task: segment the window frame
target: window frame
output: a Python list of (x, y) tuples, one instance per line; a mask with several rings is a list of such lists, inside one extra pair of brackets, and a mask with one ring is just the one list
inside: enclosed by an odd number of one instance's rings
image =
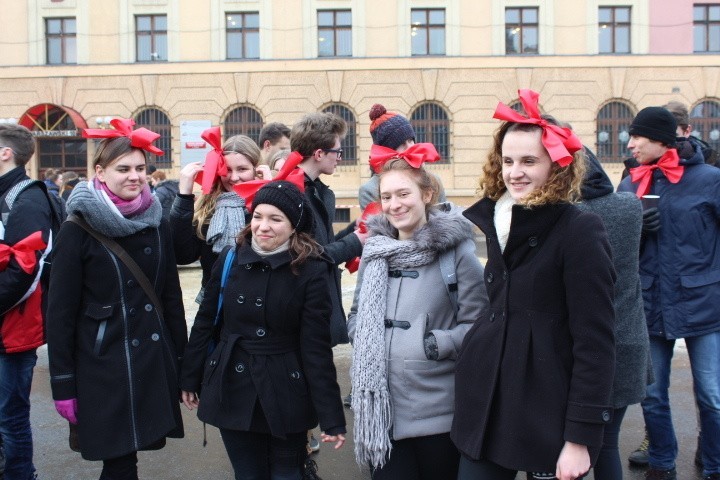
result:
[[(505, 55), (538, 55), (540, 52), (540, 47), (539, 11), (539, 7), (505, 7)], [(535, 51), (526, 51), (523, 43), (523, 39), (527, 33), (526, 30), (534, 27), (536, 39)], [(508, 35), (509, 30), (517, 30), (520, 36), (519, 41), (520, 52), (509, 52), (509, 48), (512, 44)], [(525, 23), (523, 19), (525, 11), (535, 11), (535, 23)], [(510, 11), (518, 11), (518, 23), (508, 23), (507, 16)]]
[[(238, 12), (226, 12), (224, 16), (225, 20), (226, 52), (226, 60), (235, 60), (260, 59), (260, 18), (258, 11), (240, 11)], [(248, 35), (256, 33), (257, 43), (256, 47), (257, 56), (248, 56)], [(230, 56), (230, 49), (233, 43), (230, 37), (235, 38), (237, 35), (240, 39), (240, 56)], [(229, 16), (240, 16), (240, 26), (235, 28), (228, 26), (230, 20)], [(247, 18), (252, 15), (257, 17), (257, 27), (247, 27)]]
[(343, 166), (358, 165), (358, 160), (357, 121), (357, 117), (351, 108), (344, 104), (340, 103), (331, 103), (322, 108), (322, 113), (332, 113), (343, 119), (347, 125), (347, 130), (346, 135), (342, 143), (342, 156), (338, 162), (338, 166)]
[(172, 124), (168, 115), (160, 109), (154, 106), (146, 106), (133, 115), (133, 119), (136, 123), (136, 128), (144, 127), (160, 135), (160, 137), (154, 143), (155, 146), (163, 151), (165, 155), (159, 156), (154, 156), (154, 161), (148, 163), (153, 163), (161, 168), (167, 168), (172, 167)]
[[(596, 135), (595, 150), (598, 160), (602, 163), (622, 163), (629, 155), (627, 148), (627, 143), (629, 139), (629, 128), (635, 115), (635, 109), (626, 102), (620, 99), (614, 99), (605, 103), (598, 111), (596, 117)], [(605, 141), (600, 138), (602, 133), (607, 133), (608, 137)]]
[[(135, 22), (135, 46), (136, 62), (140, 63), (151, 62), (168, 62), (168, 36), (167, 25), (168, 20), (166, 14), (137, 14), (134, 16)], [(141, 38), (149, 36), (150, 42), (150, 50), (148, 59), (141, 59), (140, 50)], [(141, 30), (139, 27), (139, 21), (145, 18), (150, 18), (150, 30)], [(159, 18), (163, 18), (165, 23), (165, 30), (155, 28), (156, 22)], [(165, 52), (158, 52), (158, 47), (161, 39), (165, 40), (164, 41)]]
[[(46, 64), (51, 65), (77, 64), (77, 21), (76, 17), (45, 17), (45, 35), (46, 57)], [(53, 39), (59, 41), (60, 47), (60, 57), (59, 61), (51, 61), (51, 48), (50, 44)], [(60, 29), (59, 33), (50, 33), (49, 23), (53, 21), (60, 21)], [(66, 22), (73, 21), (73, 32), (66, 31)], [(75, 49), (73, 51), (74, 61), (68, 60), (68, 52), (71, 48)], [(74, 44), (72, 47), (67, 44), (71, 42)]]
[[(451, 153), (451, 122), (449, 113), (447, 108), (437, 102), (431, 101), (425, 101), (415, 106), (412, 110), (408, 118), (416, 134), (415, 143), (432, 143), (440, 155), (440, 160), (432, 165), (441, 164), (450, 164), (452, 160)], [(440, 142), (436, 141), (439, 135), (444, 137), (444, 141)], [(443, 118), (437, 118), (435, 114), (441, 111)], [(417, 118), (419, 113), (423, 113), (423, 117), (429, 118)], [(445, 131), (434, 131), (439, 128)]]
[[(321, 58), (347, 57), (352, 57), (353, 53), (352, 42), (352, 9), (318, 9), (316, 13), (317, 27), (318, 57)], [(332, 50), (332, 54), (321, 54), (321, 49), (320, 45), (324, 38), (322, 32), (327, 32), (331, 35), (333, 45)], [(348, 32), (350, 36), (349, 43), (349, 50), (347, 53), (338, 51), (339, 39), (340, 34)], [(327, 14), (332, 12), (332, 25), (321, 25), (320, 20), (321, 14)], [(349, 24), (338, 24), (338, 14), (347, 14), (351, 15)]]
[[(442, 56), (447, 55), (447, 12), (445, 8), (412, 8), (411, 13), (410, 30), (411, 56)], [(414, 39), (418, 34), (418, 30), (424, 31), (425, 35), (425, 43), (423, 52), (416, 52)], [(442, 52), (433, 52), (433, 45), (432, 38), (434, 37), (433, 32), (441, 32), (443, 41), (442, 44)], [(431, 13), (442, 12), (443, 18), (443, 23), (433, 23), (431, 20)], [(424, 13), (424, 23), (413, 23), (413, 16), (417, 13)]]
[[(610, 6), (604, 5), (598, 7), (598, 53), (603, 54), (628, 54), (632, 53), (632, 6)], [(627, 51), (618, 51), (618, 29), (625, 28), (627, 31)], [(602, 51), (602, 44), (600, 40), (600, 34), (604, 28), (610, 28), (610, 51)], [(600, 20), (600, 10), (609, 10), (611, 18), (609, 22), (604, 22)], [(617, 21), (617, 13), (621, 10), (627, 10), (627, 21)]]
[(236, 105), (227, 110), (222, 123), (223, 125), (223, 141), (233, 136), (241, 134), (249, 137), (257, 143), (264, 123), (263, 117), (260, 111), (252, 105)]
[[(704, 141), (709, 144), (712, 149), (720, 154), (720, 100), (716, 98), (703, 98), (691, 107), (689, 114), (690, 124), (692, 127), (691, 135)], [(711, 111), (712, 115), (702, 115), (706, 107)], [(716, 140), (711, 137), (714, 134), (719, 136)]]
[[(720, 4), (693, 4), (693, 53), (704, 53), (715, 54), (720, 53), (720, 40), (717, 40), (718, 44), (717, 48), (711, 50), (711, 29), (716, 29), (720, 34), (720, 17), (716, 20), (710, 20), (710, 9), (720, 9)], [(698, 29), (702, 29), (704, 44), (704, 49), (700, 50), (696, 50), (697, 42)], [(703, 18), (700, 20), (697, 19), (697, 13), (698, 9), (703, 9)]]

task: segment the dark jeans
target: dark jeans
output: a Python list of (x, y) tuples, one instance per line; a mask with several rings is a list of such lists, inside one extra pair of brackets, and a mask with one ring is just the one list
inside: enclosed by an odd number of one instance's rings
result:
[(99, 480), (138, 480), (137, 460), (137, 452), (132, 452), (132, 453), (112, 459), (103, 460), (103, 469)]
[(613, 420), (610, 424), (606, 424), (604, 430), (603, 443), (598, 458), (594, 467), (594, 476), (595, 480), (622, 480), (623, 476), (622, 464), (619, 453), (619, 434), (622, 421), (626, 412), (627, 407), (623, 407), (614, 409)]
[(32, 459), (33, 455), (32, 433), (30, 422), (30, 393), (34, 367), (37, 360), (36, 349), (24, 352), (8, 354), (0, 354), (0, 434), (4, 448), (6, 460), (4, 476), (4, 480), (27, 480), (31, 478), (35, 470)]
[(421, 480), (452, 479), (456, 477), (458, 469), (459, 453), (450, 438), (449, 433), (397, 440), (392, 440), (392, 450), (388, 461), (382, 468), (373, 470), (371, 476), (372, 480)]
[(288, 434), (285, 440), (266, 434), (223, 429), (219, 429), (230, 461), (233, 467), (236, 480), (301, 480), (303, 463), (307, 456), (306, 444), (307, 440), (307, 432)]

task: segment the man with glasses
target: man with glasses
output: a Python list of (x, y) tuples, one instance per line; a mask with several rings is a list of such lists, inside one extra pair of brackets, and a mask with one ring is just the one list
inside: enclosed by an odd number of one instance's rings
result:
[(6, 124), (0, 126), (0, 210), (2, 222), (0, 226), (0, 251), (7, 260), (0, 265), (0, 433), (5, 452), (6, 460), (4, 480), (26, 480), (36, 478), (32, 457), (33, 449), (30, 421), (30, 392), (34, 367), (37, 360), (36, 348), (44, 343), (43, 327), (45, 282), (39, 282), (45, 257), (51, 247), (52, 210), (42, 182), (36, 182), (24, 188), (29, 181), (24, 168), (34, 153), (35, 143), (30, 131), (19, 125)]

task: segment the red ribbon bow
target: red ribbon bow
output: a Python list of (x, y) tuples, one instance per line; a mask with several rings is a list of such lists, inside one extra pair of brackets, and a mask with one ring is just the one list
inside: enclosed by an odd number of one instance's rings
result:
[(518, 89), (520, 101), (528, 115), (527, 118), (506, 105), (499, 103), (492, 118), (517, 123), (535, 124), (542, 128), (542, 142), (552, 160), (562, 167), (569, 165), (573, 159), (573, 154), (582, 148), (582, 143), (571, 129), (550, 124), (542, 118), (538, 106), (539, 93), (528, 89)]
[(0, 244), (0, 272), (5, 270), (12, 256), (14, 256), (17, 262), (22, 269), (26, 273), (30, 274), (34, 269), (37, 262), (36, 252), (45, 249), (47, 245), (42, 239), (41, 231), (37, 231), (12, 246)]
[(649, 193), (651, 184), (653, 170), (659, 169), (671, 183), (678, 183), (684, 172), (684, 166), (679, 165), (679, 158), (676, 149), (672, 148), (667, 150), (663, 156), (654, 164), (642, 165), (629, 169), (632, 183), (640, 182), (636, 191), (636, 196), (639, 198)]
[(372, 144), (369, 163), (376, 174), (379, 174), (385, 164), (389, 161), (396, 158), (403, 159), (414, 168), (419, 168), (424, 163), (434, 162), (440, 160), (440, 155), (431, 143), (418, 143), (412, 145), (403, 152), (398, 152), (392, 149), (376, 144)]
[(114, 130), (106, 129), (83, 129), (82, 134), (83, 138), (109, 138), (126, 137), (131, 140), (131, 146), (135, 148), (139, 148), (156, 155), (164, 155), (163, 151), (151, 144), (161, 136), (143, 127), (133, 130), (135, 123), (133, 119), (125, 119), (117, 118), (111, 120), (110, 123), (114, 128)]
[(252, 209), (252, 203), (257, 192), (261, 187), (273, 181), (286, 180), (296, 185), (302, 193), (305, 189), (305, 175), (303, 169), (295, 169), (303, 161), (303, 156), (295, 150), (288, 157), (285, 163), (276, 177), (272, 180), (261, 179), (240, 183), (233, 186), (236, 193), (245, 199), (246, 205), (248, 209)]
[(209, 194), (217, 178), (225, 176), (228, 174), (227, 166), (223, 152), (222, 145), (220, 127), (212, 127), (203, 131), (201, 136), (212, 148), (206, 155), (203, 170), (196, 175), (195, 182), (201, 185), (203, 194)]
[[(366, 223), (370, 216), (376, 215), (382, 213), (381, 203), (377, 201), (368, 204), (363, 211), (357, 226), (358, 230), (362, 233), (367, 233), (367, 225)], [(353, 259), (349, 260), (345, 263), (345, 268), (350, 273), (354, 273), (358, 270), (360, 263), (360, 257), (354, 257)]]

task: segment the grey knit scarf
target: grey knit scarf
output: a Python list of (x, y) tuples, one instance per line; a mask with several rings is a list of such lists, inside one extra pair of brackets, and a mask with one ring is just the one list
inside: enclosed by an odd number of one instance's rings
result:
[(206, 236), (208, 244), (212, 245), (213, 252), (219, 253), (227, 246), (234, 246), (236, 243), (236, 237), (245, 226), (245, 211), (244, 213), (245, 200), (234, 192), (225, 192), (218, 196), (214, 212), (211, 218)]
[(384, 465), (391, 451), (391, 445), (389, 432), (392, 424), (392, 410), (387, 375), (387, 361), (385, 349), (385, 327), (384, 322), (387, 300), (388, 272), (392, 269), (407, 269), (429, 264), (437, 257), (437, 250), (412, 240), (399, 240), (383, 235), (369, 237), (364, 247), (362, 260), (365, 264), (358, 301), (357, 326), (353, 345), (352, 380), (352, 407), (354, 414), (354, 437), (356, 461), (360, 466), (368, 465), (378, 468)]
[(151, 206), (140, 214), (127, 218), (123, 216), (104, 191), (95, 189), (91, 182), (80, 182), (74, 187), (66, 205), (68, 214), (78, 214), (84, 218), (93, 229), (111, 238), (126, 237), (146, 228), (157, 228), (160, 224), (162, 217), (162, 208), (160, 203), (154, 196)]

